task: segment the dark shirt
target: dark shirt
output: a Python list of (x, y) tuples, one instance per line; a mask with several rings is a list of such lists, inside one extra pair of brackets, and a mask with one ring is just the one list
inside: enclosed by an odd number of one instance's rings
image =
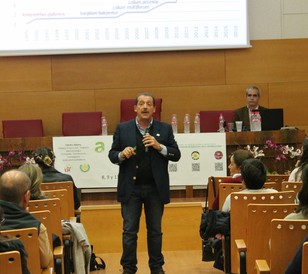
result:
[(0, 252), (17, 251), (20, 253), (21, 262), (22, 268), (22, 273), (25, 274), (30, 274), (30, 273), (27, 266), (27, 254), (25, 250), (24, 246), (21, 240), (16, 239), (1, 235), (0, 238)]
[(73, 182), (74, 200), (74, 208), (77, 209), (80, 207), (80, 201), (78, 195), (78, 190), (74, 183), (72, 176), (68, 175), (70, 174), (65, 174), (60, 172), (54, 168), (52, 167), (47, 167), (49, 168), (44, 167), (43, 169), (42, 167), (43, 179), (43, 183), (46, 182), (66, 182), (71, 181)]

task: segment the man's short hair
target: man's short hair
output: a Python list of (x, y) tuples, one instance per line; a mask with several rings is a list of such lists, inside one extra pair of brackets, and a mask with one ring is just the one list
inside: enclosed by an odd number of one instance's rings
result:
[(243, 162), (241, 168), (241, 175), (244, 182), (248, 190), (249, 189), (261, 189), (266, 181), (266, 169), (264, 165), (260, 160), (254, 158), (252, 159), (248, 159), (244, 161)]
[(153, 95), (147, 92), (142, 92), (138, 94), (135, 99), (135, 105), (139, 104), (138, 103), (138, 100), (140, 96), (147, 96), (152, 97), (153, 102), (153, 106), (155, 106), (155, 99)]
[(16, 170), (12, 170), (5, 172), (0, 178), (0, 199), (6, 201), (18, 204), (21, 202), (26, 192), (30, 189), (31, 183), (31, 182), (28, 176), (24, 172)]
[(261, 96), (261, 92), (259, 88), (257, 86), (251, 85), (253, 86), (248, 86), (246, 89), (246, 96), (247, 96), (250, 90), (256, 90), (258, 94), (258, 98), (259, 97)]

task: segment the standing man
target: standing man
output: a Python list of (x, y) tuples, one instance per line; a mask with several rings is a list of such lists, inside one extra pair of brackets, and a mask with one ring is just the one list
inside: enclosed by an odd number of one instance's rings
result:
[(176, 142), (170, 125), (159, 121), (153, 120), (153, 114), (155, 111), (155, 99), (150, 93), (142, 93), (137, 96), (134, 110), (137, 115), (135, 119), (122, 123), (118, 124), (114, 134), (112, 147), (109, 153), (109, 158), (111, 162), (120, 165), (119, 170), (117, 192), (118, 201), (121, 202), (121, 212), (123, 220), (123, 228), (122, 241), (123, 251), (121, 259), (121, 264), (123, 267), (123, 274), (133, 274), (137, 272), (137, 236), (139, 229), (140, 218), (143, 205), (145, 214), (147, 231), (147, 239), (149, 259), (149, 266), (152, 274), (164, 274), (163, 268), (164, 260), (162, 252), (162, 219), (164, 208), (164, 204), (170, 203), (169, 194), (169, 184), (168, 161), (178, 161), (181, 156), (180, 151)]
[(243, 107), (236, 110), (235, 109), (234, 119), (233, 119), (235, 124), (235, 121), (242, 121), (243, 123), (243, 129), (247, 131), (250, 131), (250, 115), (253, 110), (255, 110), (266, 109), (266, 108), (259, 105), (259, 101), (261, 94), (260, 89), (256, 86), (250, 86), (246, 88), (246, 95), (247, 105)]

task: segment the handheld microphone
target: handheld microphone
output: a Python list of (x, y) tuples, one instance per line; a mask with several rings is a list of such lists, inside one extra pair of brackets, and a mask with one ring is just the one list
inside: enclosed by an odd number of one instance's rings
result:
[[(149, 128), (146, 128), (145, 131), (144, 136), (149, 133)], [(149, 149), (149, 148), (145, 146), (145, 152), (147, 153)]]

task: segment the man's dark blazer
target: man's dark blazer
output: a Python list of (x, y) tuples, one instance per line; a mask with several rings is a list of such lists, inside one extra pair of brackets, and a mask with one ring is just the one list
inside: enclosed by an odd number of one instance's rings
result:
[[(245, 106), (241, 108), (235, 110), (234, 114), (234, 118), (233, 120), (235, 124), (235, 121), (242, 121), (243, 123), (243, 130), (250, 131), (250, 125), (249, 112), (247, 106)], [(268, 109), (266, 108), (261, 106), (260, 105), (258, 109)]]
[[(119, 164), (119, 170), (117, 191), (118, 201), (121, 202), (126, 202), (129, 198), (133, 190), (136, 179), (137, 169), (137, 160), (134, 155), (120, 163), (119, 157), (119, 153), (127, 147), (136, 147), (136, 132), (137, 132), (135, 119), (118, 124), (113, 137), (113, 143), (110, 151), (109, 152), (109, 158), (112, 163)], [(158, 151), (151, 147), (149, 147), (149, 151), (151, 159), (151, 166), (154, 179), (160, 196), (163, 203), (165, 204), (170, 202), (169, 193), (169, 184), (168, 161), (177, 161), (180, 159), (181, 155), (180, 151), (174, 137), (171, 126), (169, 124), (154, 120), (151, 127), (152, 136), (154, 136), (159, 143), (165, 145), (167, 149), (167, 156), (161, 155)]]

